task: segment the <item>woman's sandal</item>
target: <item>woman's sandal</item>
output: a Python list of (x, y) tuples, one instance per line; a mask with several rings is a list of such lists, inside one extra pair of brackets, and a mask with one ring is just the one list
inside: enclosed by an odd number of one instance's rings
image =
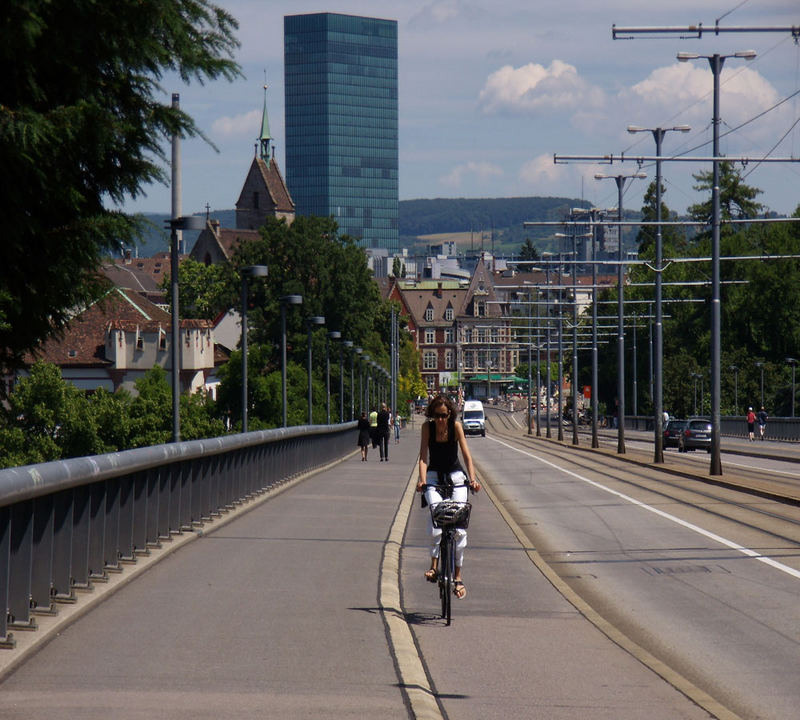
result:
[(424, 573), (425, 579), (429, 582), (433, 583), (437, 582), (438, 576), (437, 569), (431, 568)]
[(457, 599), (463, 599), (466, 595), (466, 587), (462, 581), (454, 581), (454, 586), (453, 593)]

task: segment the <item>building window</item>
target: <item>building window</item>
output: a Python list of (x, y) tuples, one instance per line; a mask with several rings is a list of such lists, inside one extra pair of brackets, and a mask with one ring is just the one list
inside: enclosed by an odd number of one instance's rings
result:
[(485, 305), (484, 301), (475, 300), (475, 316), (479, 317), (483, 317), (485, 314)]
[(477, 331), (477, 342), (480, 343), (485, 343), (486, 341), (486, 336), (485, 329), (480, 327)]
[(253, 192), (253, 208), (258, 210), (259, 206), (259, 194), (256, 190), (256, 192)]
[(448, 307), (445, 311), (445, 320), (448, 321), (452, 321), (454, 318), (454, 312), (452, 307)]
[(425, 381), (429, 392), (435, 392), (437, 384), (437, 379), (435, 375), (430, 375), (425, 377)]
[(491, 342), (493, 343), (497, 343), (498, 341), (498, 329), (496, 328), (492, 328), (491, 331)]
[(425, 331), (425, 344), (435, 344), (435, 329), (427, 328)]
[(437, 369), (437, 353), (434, 351), (425, 351), (423, 358), (423, 369), (428, 370), (433, 370)]
[(425, 321), (429, 322), (433, 321), (434, 316), (434, 312), (432, 307), (428, 307), (425, 312)]
[(470, 328), (465, 328), (464, 331), (464, 342), (467, 343), (471, 343), (472, 341), (472, 329)]
[(445, 369), (449, 370), (453, 369), (455, 365), (454, 360), (454, 350), (446, 350), (445, 355)]
[(447, 328), (444, 333), (445, 337), (444, 344), (454, 344), (455, 333), (453, 328)]
[(472, 369), (474, 361), (473, 356), (473, 351), (466, 351), (463, 355), (463, 363), (465, 369)]

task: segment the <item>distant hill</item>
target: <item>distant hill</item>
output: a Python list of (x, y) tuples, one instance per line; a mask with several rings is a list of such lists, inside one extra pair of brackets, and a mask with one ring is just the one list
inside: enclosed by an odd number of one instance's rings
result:
[[(420, 199), (399, 201), (399, 233), (401, 246), (414, 245), (419, 237), (451, 233), (489, 233), (493, 230), (496, 238), (502, 238), (503, 243), (519, 244), (528, 236), (533, 239), (551, 237), (554, 232), (553, 228), (523, 228), (524, 221), (554, 221), (563, 220), (571, 207), (588, 207), (589, 203), (575, 199), (554, 197), (517, 197), (519, 198), (455, 199)], [(139, 245), (139, 255), (150, 256), (169, 249), (169, 231), (164, 227), (169, 214), (148, 214), (144, 216), (151, 226)], [(223, 227), (235, 227), (235, 209), (210, 211), (210, 217), (219, 221)], [(191, 249), (198, 235), (197, 231), (186, 231), (187, 248)]]
[(571, 207), (590, 207), (588, 202), (573, 199), (554, 197), (520, 197), (516, 198), (476, 199), (424, 199), (399, 201), (399, 235), (412, 237), (442, 233), (504, 229), (522, 226), (525, 221), (554, 221), (563, 220)]

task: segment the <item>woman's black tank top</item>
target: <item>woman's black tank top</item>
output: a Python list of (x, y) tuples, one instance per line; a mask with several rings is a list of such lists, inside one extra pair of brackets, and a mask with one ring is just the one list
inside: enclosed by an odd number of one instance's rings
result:
[(458, 458), (458, 444), (455, 438), (455, 427), (453, 419), (448, 422), (448, 440), (444, 442), (436, 442), (436, 436), (435, 423), (430, 420), (429, 429), (429, 460), (428, 469), (438, 471), (440, 477), (444, 474), (448, 474), (457, 470), (463, 470)]

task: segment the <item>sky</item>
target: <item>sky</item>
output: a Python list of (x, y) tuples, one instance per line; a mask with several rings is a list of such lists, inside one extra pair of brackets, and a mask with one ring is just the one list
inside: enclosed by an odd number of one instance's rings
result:
[[(680, 51), (707, 55), (756, 50), (756, 60), (727, 59), (720, 79), (721, 153), (733, 157), (800, 157), (800, 93), (800, 58), (800, 47), (787, 32), (739, 32), (690, 38), (637, 35), (634, 40), (612, 39), (612, 27), (683, 27), (694, 25), (748, 28), (800, 26), (798, 0), (673, 0), (661, 4), (629, 0), (349, 0), (217, 0), (239, 23), (239, 48), (234, 57), (245, 76), (238, 80), (186, 85), (169, 75), (163, 81), (164, 103), (177, 91), (183, 107), (217, 148), (199, 139), (182, 141), (182, 214), (233, 208), (250, 165), (260, 127), (266, 77), (268, 114), (279, 166), (284, 173), (283, 16), (326, 11), (391, 19), (399, 24), (399, 199), (561, 196), (586, 200), (598, 207), (617, 207), (617, 183), (593, 178), (596, 172), (618, 175), (641, 171), (637, 164), (553, 163), (553, 155), (655, 155), (652, 133), (628, 134), (629, 124), (648, 128), (690, 125), (690, 133), (667, 132), (662, 153), (711, 157), (713, 78), (706, 58), (679, 63), (675, 56)], [(749, 163), (743, 167), (746, 183), (764, 190), (758, 199), (772, 211), (789, 214), (800, 204), (800, 163)], [(663, 162), (667, 207), (680, 212), (703, 198), (694, 189), (693, 173), (710, 169), (710, 163)], [(170, 212), (171, 188), (157, 184), (123, 208), (131, 212)], [(651, 162), (641, 168), (649, 178), (627, 181), (623, 206), (638, 209), (655, 171)]]

